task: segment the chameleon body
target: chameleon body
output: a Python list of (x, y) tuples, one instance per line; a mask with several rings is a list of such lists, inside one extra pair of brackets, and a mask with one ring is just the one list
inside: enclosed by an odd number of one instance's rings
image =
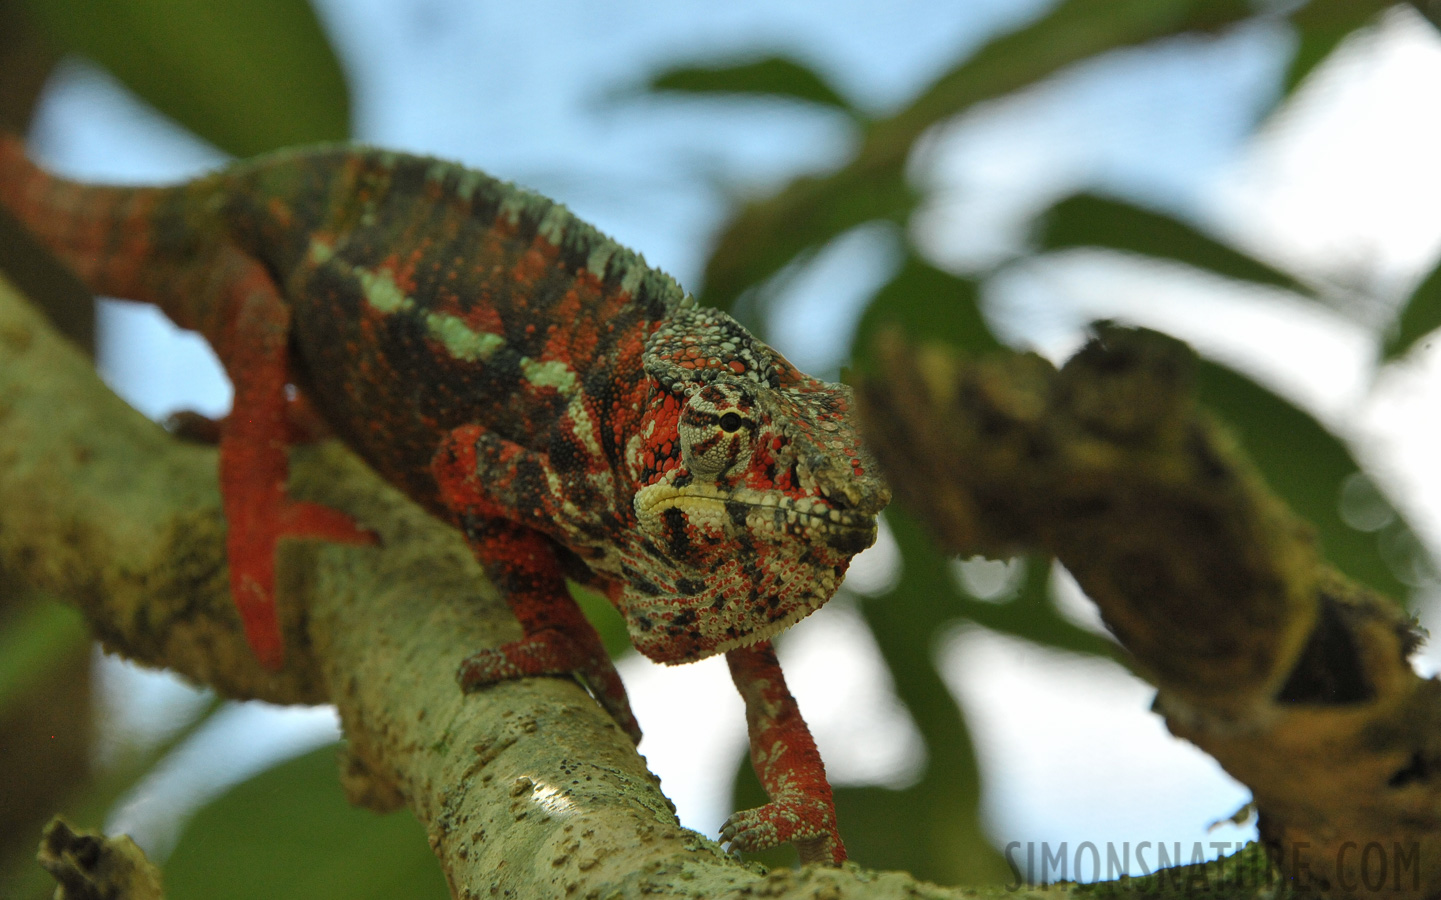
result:
[(463, 660), (458, 677), (466, 690), (531, 675), (575, 673), (635, 741), (640, 735), (617, 672), (564, 585), (567, 575), (600, 589), (622, 613), (635, 646), (654, 661), (681, 663), (724, 652), (746, 705), (753, 761), (772, 802), (732, 816), (721, 834), (740, 850), (794, 842), (807, 862), (845, 860), (822, 762), (781, 673), (768, 639), (829, 600), (853, 555), (871, 544), (887, 493), (854, 430), (850, 390), (805, 376), (723, 313), (699, 307), (670, 278), (547, 199), (455, 164), (378, 150), (329, 147), (278, 153), (173, 187), (131, 188), (76, 184), (47, 174), (28, 161), (18, 140), (0, 138), (0, 202), (69, 263), (96, 293), (149, 301), (211, 342), (235, 387), (234, 411), (218, 427), (232, 590), (251, 644), (263, 664), (279, 667), (283, 643), (273, 604), (275, 543), (286, 535), (363, 543), (374, 538), (339, 512), (285, 498), (286, 456), (296, 395), (380, 474), (462, 533), (522, 624), (524, 638)]

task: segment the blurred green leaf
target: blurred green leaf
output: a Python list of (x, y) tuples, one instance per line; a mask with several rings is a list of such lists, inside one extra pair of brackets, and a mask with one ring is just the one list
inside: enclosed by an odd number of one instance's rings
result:
[[(1405, 602), (1410, 590), (1386, 559), (1377, 534), (1356, 530), (1341, 519), (1340, 504), (1342, 483), (1361, 468), (1347, 447), (1310, 415), (1250, 379), (1226, 367), (1203, 359), (1197, 362), (1197, 393), (1202, 403), (1217, 413), (1237, 436), (1271, 488), (1314, 527), (1325, 558), (1359, 582)], [(1410, 529), (1399, 517), (1388, 533), (1388, 540), (1398, 540), (1397, 535), (1407, 535), (1419, 547)]]
[(798, 178), (776, 197), (750, 203), (727, 225), (707, 264), (702, 296), (706, 303), (730, 309), (741, 293), (768, 279), (806, 253), (813, 252), (854, 227), (875, 220), (903, 222), (919, 199), (906, 183), (899, 169), (878, 171), (846, 170), (833, 176)]
[(57, 44), (91, 58), (164, 113), (230, 154), (247, 156), (289, 145), (345, 139), (350, 133), (349, 100), (344, 74), (310, 5), (302, 0), (121, 0), (23, 0), (33, 19)]
[(450, 898), (449, 890), (422, 828), (406, 810), (385, 816), (353, 807), (345, 799), (338, 779), (336, 746), (332, 745), (287, 761), (242, 783), (199, 811), (187, 826), (175, 850), (163, 868), (167, 898), (302, 900), (381, 898)]
[(610, 657), (616, 659), (633, 651), (633, 647), (623, 618), (610, 601), (601, 594), (582, 585), (568, 580), (567, 585), (571, 595), (598, 633)]
[(1070, 65), (1117, 48), (1132, 46), (1186, 32), (1215, 30), (1252, 17), (1255, 9), (1245, 0), (1061, 0), (1042, 17), (1013, 32), (1000, 35), (938, 77), (906, 109), (876, 125), (861, 156), (903, 164), (913, 142), (931, 126), (979, 102), (1023, 89)]
[(960, 351), (976, 354), (1003, 349), (986, 324), (979, 305), (979, 287), (975, 281), (940, 270), (915, 255), (906, 258), (893, 279), (879, 290), (869, 303), (858, 325), (852, 343), (851, 358), (863, 366), (869, 360), (878, 333), (888, 328), (899, 328), (908, 335), (925, 340), (945, 343)]
[(1411, 0), (1411, 6), (1436, 28), (1441, 31), (1441, 5), (1434, 0)]
[(703, 301), (721, 308), (731, 308), (740, 294), (775, 274), (798, 256), (822, 246), (848, 229), (875, 219), (902, 221), (917, 204), (903, 171), (914, 143), (933, 126), (981, 102), (1025, 88), (1069, 65), (1104, 52), (1194, 30), (1215, 29), (1248, 18), (1253, 12), (1246, 0), (1063, 0), (1043, 17), (1017, 31), (1001, 35), (945, 72), (896, 115), (872, 123), (854, 159), (833, 173), (798, 178), (772, 196), (744, 204), (721, 230), (705, 272)]
[(835, 108), (859, 120), (865, 117), (850, 101), (825, 78), (810, 68), (786, 56), (769, 56), (751, 61), (714, 65), (681, 66), (665, 70), (651, 77), (646, 87), (653, 92), (678, 92), (698, 94), (745, 94), (788, 98)]
[(1298, 45), (1284, 76), (1282, 99), (1291, 95), (1299, 84), (1348, 36), (1356, 30), (1368, 24), (1384, 9), (1393, 4), (1387, 0), (1312, 0), (1291, 14), (1290, 18), (1297, 31)]
[(866, 828), (846, 831), (854, 857), (867, 866), (905, 869), (920, 878), (951, 884), (998, 883), (1006, 878), (1005, 864), (990, 845), (980, 824), (980, 773), (964, 714), (941, 676), (936, 653), (937, 640), (958, 618), (945, 599), (959, 594), (946, 557), (938, 552), (918, 522), (893, 506), (885, 515), (902, 557), (901, 577), (889, 595), (864, 598), (859, 605), (888, 669), (898, 698), (910, 713), (925, 745), (927, 765), (918, 783), (901, 790), (873, 787), (844, 787), (835, 791), (840, 822), (868, 822)]
[(4, 715), (10, 704), (37, 681), (46, 678), (54, 666), (69, 659), (69, 652), (89, 641), (89, 634), (82, 617), (75, 609), (48, 600), (22, 605), (0, 625), (0, 716)]
[(1118, 200), (1082, 193), (1061, 200), (1043, 215), (1038, 240), (1043, 250), (1055, 250), (1079, 247), (1099, 247), (1179, 262), (1231, 278), (1275, 286), (1310, 295), (1310, 289), (1285, 273), (1209, 236), (1192, 226), (1169, 216)]
[(1386, 341), (1384, 349), (1384, 359), (1392, 360), (1403, 356), (1422, 338), (1441, 327), (1441, 260), (1404, 303), (1395, 331)]
[(43, 87), (58, 60), (58, 54), (35, 27), (18, 3), (0, 0), (0, 128), (17, 134), (27, 131)]

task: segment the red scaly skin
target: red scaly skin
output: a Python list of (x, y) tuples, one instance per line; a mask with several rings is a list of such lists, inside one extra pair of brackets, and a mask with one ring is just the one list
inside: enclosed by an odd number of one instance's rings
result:
[(97, 293), (148, 301), (210, 340), (235, 385), (235, 409), (219, 423), (184, 420), (192, 431), (218, 431), (232, 589), (251, 645), (263, 664), (279, 667), (284, 647), (275, 612), (274, 547), (283, 536), (366, 543), (374, 538), (338, 511), (286, 499), (286, 444), (330, 431), (435, 515), (459, 528), (522, 624), (523, 638), (461, 661), (457, 677), (466, 691), (525, 676), (575, 674), (635, 741), (641, 737), (621, 683), (597, 636), (564, 587), (567, 576), (601, 589), (624, 616), (635, 647), (657, 662), (681, 663), (724, 652), (746, 704), (753, 763), (772, 802), (729, 819), (722, 836), (743, 851), (794, 841), (806, 862), (840, 863), (845, 857), (823, 764), (771, 651), (769, 639), (830, 599), (853, 555), (873, 543), (876, 515), (890, 498), (852, 426), (850, 390), (807, 377), (723, 313), (697, 307), (673, 281), (549, 200), (452, 164), (375, 150), (337, 147), (276, 153), (170, 189), (84, 186), (50, 176), (28, 162), (18, 141), (0, 136), (0, 202), (67, 261)]

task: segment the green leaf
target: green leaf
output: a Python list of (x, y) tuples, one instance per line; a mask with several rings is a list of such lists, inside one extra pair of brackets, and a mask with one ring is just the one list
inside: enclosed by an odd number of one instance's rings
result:
[(228, 153), (243, 157), (289, 145), (345, 139), (350, 131), (348, 90), (342, 70), (310, 5), (301, 0), (25, 0), (32, 17), (58, 45), (88, 57), (103, 66), (152, 105)]
[(187, 826), (175, 850), (163, 868), (167, 898), (302, 900), (385, 898), (450, 898), (449, 890), (422, 828), (406, 810), (383, 816), (348, 804), (339, 783), (336, 745), (332, 745), (287, 761), (242, 783), (199, 811)]
[(979, 305), (979, 287), (975, 281), (936, 268), (917, 256), (910, 255), (890, 282), (881, 288), (871, 300), (860, 321), (853, 339), (851, 357), (863, 366), (868, 361), (875, 346), (875, 335), (888, 328), (898, 328), (912, 337), (946, 344), (960, 351), (975, 354), (1003, 349), (986, 324)]
[(1042, 250), (1056, 250), (1077, 247), (1098, 247), (1180, 262), (1230, 278), (1274, 286), (1309, 295), (1311, 290), (1285, 273), (1209, 236), (1192, 226), (1169, 216), (1117, 200), (1081, 193), (1057, 202), (1043, 217), (1038, 239)]
[(1213, 31), (1251, 17), (1255, 11), (1246, 0), (1061, 0), (1042, 17), (1015, 31), (1000, 35), (946, 71), (892, 119), (877, 123), (870, 152), (903, 163), (914, 140), (935, 124), (975, 104), (1021, 90), (1073, 64), (1109, 51), (1191, 31)]
[(1342, 520), (1340, 502), (1343, 483), (1361, 468), (1347, 447), (1307, 413), (1248, 378), (1212, 361), (1198, 360), (1197, 387), (1200, 400), (1219, 415), (1239, 439), (1271, 488), (1314, 527), (1324, 556), (1338, 568), (1360, 582), (1404, 602), (1411, 591), (1395, 570), (1398, 560), (1387, 561), (1383, 544), (1409, 539), (1419, 547), (1410, 528), (1400, 518), (1382, 535), (1356, 530)]
[(82, 617), (74, 608), (49, 601), (24, 603), (0, 624), (0, 719), (4, 716), (11, 703), (37, 682), (47, 677), (56, 665), (70, 659), (70, 653), (85, 645), (90, 638)]
[(869, 172), (860, 171), (821, 178), (807, 177), (794, 180), (780, 195), (747, 204), (724, 230), (705, 270), (702, 300), (711, 305), (730, 309), (741, 293), (762, 283), (802, 256), (815, 251), (856, 226), (876, 220), (903, 222), (919, 200), (898, 170)]
[(575, 582), (567, 580), (567, 586), (571, 595), (598, 633), (611, 659), (618, 659), (634, 650), (623, 618), (610, 601), (599, 593)]
[(1291, 15), (1291, 20), (1297, 31), (1298, 46), (1284, 77), (1282, 98), (1290, 96), (1307, 75), (1329, 56), (1334, 49), (1350, 34), (1373, 21), (1380, 11), (1392, 4), (1375, 0), (1312, 0)]
[(785, 56), (770, 56), (751, 61), (707, 66), (700, 65), (675, 67), (653, 75), (646, 85), (652, 92), (679, 92), (697, 94), (738, 94), (781, 97), (836, 108), (859, 120), (865, 117), (849, 100), (824, 77), (805, 65)]
[(1384, 350), (1384, 359), (1392, 360), (1403, 356), (1422, 338), (1441, 327), (1441, 260), (1405, 302), (1394, 333), (1387, 339)]

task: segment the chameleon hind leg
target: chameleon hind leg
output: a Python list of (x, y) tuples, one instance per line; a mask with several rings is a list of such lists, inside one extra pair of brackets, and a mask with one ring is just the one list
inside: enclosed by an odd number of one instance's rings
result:
[(734, 813), (723, 826), (720, 836), (741, 852), (762, 850), (788, 842), (796, 846), (802, 863), (827, 863), (838, 866), (846, 860), (846, 852), (838, 831), (832, 793), (820, 755), (793, 696), (789, 692), (771, 643), (767, 641), (729, 651), (725, 655), (735, 684), (744, 699), (753, 766), (770, 799), (766, 806)]
[(233, 410), (220, 426), (219, 443), (221, 494), (228, 527), (227, 542), (231, 589), (249, 644), (262, 665), (275, 671), (283, 664), (283, 642), (275, 606), (275, 545), (282, 537), (313, 538), (348, 544), (375, 544), (375, 535), (359, 527), (348, 515), (318, 504), (288, 500), (285, 491), (288, 467), (286, 393), (290, 311), (266, 273), (257, 263), (247, 262), (227, 284), (229, 306), (236, 314), (225, 338), (230, 353), (225, 354), (235, 393)]
[(540, 526), (553, 526), (552, 499), (537, 488), (549, 482), (550, 466), (545, 456), (495, 436), (479, 426), (471, 425), (455, 429), (436, 453), (431, 467), (448, 506), (457, 514), (473, 552), (518, 619), (524, 634), (520, 640), (479, 651), (462, 662), (456, 677), (467, 692), (497, 682), (542, 675), (577, 675), (622, 729), (638, 744), (642, 736), (621, 680), (601, 640), (568, 591), (556, 548)]

